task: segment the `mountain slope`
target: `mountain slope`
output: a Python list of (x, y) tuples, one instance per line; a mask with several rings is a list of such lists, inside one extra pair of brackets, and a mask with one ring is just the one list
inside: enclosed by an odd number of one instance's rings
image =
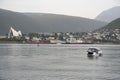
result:
[(83, 32), (92, 30), (102, 27), (100, 26), (104, 26), (106, 23), (89, 19), (78, 17), (69, 16), (61, 15), (50, 14), (34, 13), (22, 13), (14, 12), (6, 10), (0, 9), (0, 34), (7, 34), (9, 30), (9, 29), (12, 25), (16, 30), (20, 30), (24, 33), (37, 32), (81, 32), (81, 31)]
[(105, 26), (95, 30), (92, 32), (101, 32), (102, 33), (108, 31), (106, 32), (111, 32), (112, 31), (113, 32), (117, 30), (119, 30), (120, 32), (120, 18), (119, 18), (117, 19), (116, 19), (111, 22)]
[[(41, 23), (42, 26), (47, 28), (45, 29), (51, 32), (52, 31), (57, 32), (55, 31), (60, 32), (62, 31), (63, 32), (80, 32), (87, 31), (91, 31), (95, 29), (97, 29), (107, 24), (107, 23), (99, 21), (93, 20), (94, 19), (89, 19), (85, 18), (72, 16), (60, 15), (51, 14), (35, 13), (28, 13), (24, 14), (30, 17), (36, 21), (37, 22)], [(48, 27), (45, 26), (50, 26)]]
[(94, 31), (95, 32), (92, 32), (96, 34), (97, 32), (97, 34), (96, 37), (97, 35), (96, 40), (97, 40), (101, 42), (102, 41), (103, 42), (107, 42), (118, 43), (116, 44), (120, 43), (120, 18), (117, 19), (111, 22), (107, 25), (99, 29)]
[(114, 30), (115, 29), (120, 29), (120, 18), (117, 19), (111, 22), (107, 25), (101, 28), (102, 29)]
[(0, 10), (0, 26), (1, 30), (0, 28), (0, 34), (7, 34), (11, 26), (16, 29), (19, 30), (20, 30), (25, 33), (39, 31), (40, 28), (42, 29), (40, 26), (39, 28), (39, 23), (38, 23), (33, 20), (31, 20), (33, 19), (29, 17), (25, 15), (24, 15), (21, 13), (14, 12), (1, 9)]
[(118, 6), (119, 7), (114, 7), (105, 11), (104, 11), (95, 18), (97, 20), (108, 22), (110, 22), (118, 18), (120, 18), (120, 7)]

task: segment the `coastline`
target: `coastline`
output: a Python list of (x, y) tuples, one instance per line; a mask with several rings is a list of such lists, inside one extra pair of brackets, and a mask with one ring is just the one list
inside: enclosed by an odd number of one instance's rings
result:
[[(49, 41), (45, 42), (38, 42), (26, 41), (0, 41), (0, 44), (58, 44), (56, 43), (50, 43)], [(102, 42), (98, 43), (59, 43), (62, 44), (102, 44), (105, 45), (103, 44), (114, 45), (120, 45), (120, 43), (110, 42)]]

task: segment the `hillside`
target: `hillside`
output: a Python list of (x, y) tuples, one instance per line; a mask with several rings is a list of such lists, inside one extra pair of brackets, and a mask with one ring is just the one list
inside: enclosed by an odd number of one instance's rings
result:
[(106, 25), (106, 23), (104, 22), (97, 21), (90, 19), (78, 17), (69, 16), (61, 15), (52, 14), (36, 13), (22, 13), (14, 12), (6, 10), (0, 9), (0, 25), (1, 29), (0, 30), (0, 34), (7, 34), (10, 27), (11, 26), (17, 30), (21, 30), (23, 33), (38, 32), (83, 32), (90, 31), (100, 28), (102, 26)]
[(120, 18), (117, 19), (111, 22), (105, 26), (99, 29), (100, 30), (104, 29), (111, 30), (120, 29)]
[(116, 7), (114, 7), (105, 11), (104, 11), (95, 18), (97, 20), (108, 22), (110, 22), (118, 18), (120, 18), (120, 6)]
[(38, 23), (33, 20), (31, 19), (33, 18), (28, 17), (25, 15), (24, 15), (21, 13), (14, 12), (1, 9), (0, 10), (0, 26), (1, 30), (0, 28), (0, 34), (7, 34), (11, 26), (16, 29), (19, 30), (20, 30), (25, 33), (38, 31), (40, 31), (38, 30), (43, 28), (39, 27), (39, 23)]
[(89, 19), (85, 18), (72, 16), (60, 15), (51, 14), (35, 13), (26, 13), (26, 15), (30, 17), (36, 21), (40, 23), (41, 23), (41, 25), (45, 27), (45, 28), (49, 33), (49, 31), (52, 32), (57, 32), (55, 31), (60, 32), (83, 32), (92, 31), (101, 27), (107, 24), (107, 23), (99, 21), (93, 20), (94, 19)]
[(94, 31), (93, 33), (98, 34), (94, 36), (96, 36), (96, 40), (102, 42), (100, 41), (105, 42), (107, 42), (120, 43), (120, 18), (117, 19), (111, 22), (107, 25), (99, 29)]

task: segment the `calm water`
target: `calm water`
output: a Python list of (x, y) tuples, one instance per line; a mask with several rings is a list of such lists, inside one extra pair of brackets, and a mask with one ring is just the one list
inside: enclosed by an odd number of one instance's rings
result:
[[(82, 45), (84, 44), (76, 45), (66, 45), (60, 44), (62, 45), (48, 44), (40, 44), (39, 46), (34, 44), (0, 44), (0, 80), (120, 80), (120, 45)], [(103, 52), (103, 56), (98, 58), (95, 58), (91, 59), (87, 57), (87, 53), (86, 51), (90, 46), (95, 47), (99, 47), (101, 48)]]

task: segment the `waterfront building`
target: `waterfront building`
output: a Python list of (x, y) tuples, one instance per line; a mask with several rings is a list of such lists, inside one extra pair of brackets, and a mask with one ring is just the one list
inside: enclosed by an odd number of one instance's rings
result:
[(19, 31), (21, 30), (17, 31), (11, 27), (8, 34), (8, 38), (15, 37), (21, 37), (22, 35), (21, 31)]

